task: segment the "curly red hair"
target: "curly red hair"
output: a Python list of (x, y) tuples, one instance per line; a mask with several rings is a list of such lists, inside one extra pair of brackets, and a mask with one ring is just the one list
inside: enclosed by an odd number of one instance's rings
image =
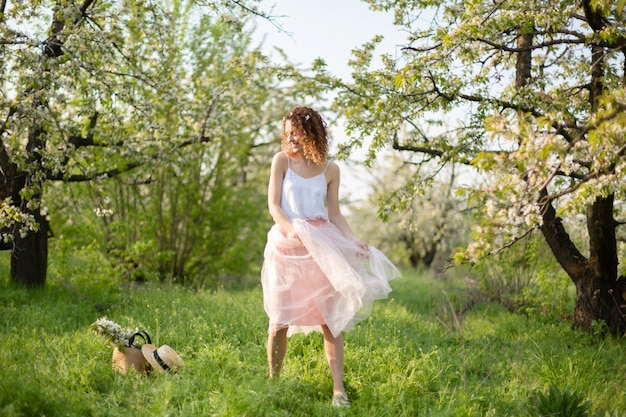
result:
[(303, 106), (296, 106), (290, 110), (288, 114), (283, 118), (282, 127), (282, 149), (289, 154), (291, 154), (287, 145), (287, 138), (285, 132), (285, 124), (287, 120), (291, 121), (292, 128), (298, 139), (303, 149), (304, 156), (312, 161), (316, 164), (321, 164), (325, 162), (328, 155), (329, 142), (327, 131), (327, 124), (318, 112), (309, 107)]

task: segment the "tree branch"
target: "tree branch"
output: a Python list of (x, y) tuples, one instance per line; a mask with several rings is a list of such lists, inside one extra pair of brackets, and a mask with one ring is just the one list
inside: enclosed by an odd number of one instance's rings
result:
[[(62, 173), (55, 174), (50, 171), (46, 171), (46, 179), (53, 181), (76, 182), (84, 182), (93, 180), (97, 178), (104, 177), (114, 178), (146, 164), (151, 161), (155, 161), (161, 159), (165, 154), (165, 152), (158, 152), (148, 156), (145, 161), (130, 162), (124, 166), (94, 173), (82, 175), (78, 174), (66, 176)], [(176, 149), (181, 149), (194, 144), (211, 142), (212, 138), (205, 136), (200, 136), (200, 137), (182, 142), (176, 146)]]
[(400, 145), (395, 139), (392, 145), (393, 149), (401, 151), (409, 151), (413, 152), (426, 154), (438, 157), (444, 157), (444, 152), (440, 150), (423, 147), (410, 146), (404, 145)]
[[(533, 117), (538, 118), (545, 117), (542, 113), (533, 108), (518, 104), (513, 103), (498, 99), (481, 97), (482, 96), (475, 96), (463, 94), (459, 94), (458, 97), (471, 102), (485, 102), (487, 101), (506, 109), (521, 111), (532, 115)], [(567, 125), (555, 121), (551, 123), (551, 127), (569, 143), (573, 143), (576, 139), (569, 130)]]
[(86, 146), (94, 145), (93, 136), (93, 130), (96, 126), (98, 117), (100, 112), (95, 111), (90, 120), (89, 128), (87, 136), (83, 137), (78, 135), (70, 136), (69, 141), (70, 144), (77, 148), (81, 147)]
[(260, 12), (257, 10), (249, 7), (244, 4), (239, 0), (232, 0), (230, 1), (239, 7), (247, 13), (248, 13), (266, 20), (278, 30), (279, 32), (284, 33), (291, 37), (291, 33), (286, 32), (282, 27), (274, 21), (275, 18), (284, 16), (272, 16), (271, 14), (275, 6), (272, 6), (269, 13)]
[(474, 40), (484, 43), (493, 47), (501, 51), (515, 53), (530, 51), (543, 48), (557, 45), (570, 44), (584, 44), (587, 42), (585, 40), (575, 39), (563, 39), (550, 41), (532, 45), (527, 47), (511, 47), (494, 42), (487, 39), (481, 38), (477, 38)]
[(416, 48), (417, 47), (405, 46), (400, 49), (402, 50), (408, 50), (414, 52), (428, 52), (437, 49), (441, 47), (442, 43), (438, 43), (430, 47)]
[(78, 25), (81, 21), (83, 19), (88, 17), (87, 12), (88, 8), (94, 4), (98, 0), (84, 0), (84, 1), (80, 8), (79, 9), (81, 13), (80, 17), (77, 18), (74, 22), (75, 25)]
[[(489, 102), (505, 109), (520, 111), (530, 114), (536, 118), (544, 117), (544, 115), (535, 109), (521, 104), (517, 104), (494, 98), (489, 98), (481, 96), (463, 94), (462, 92), (455, 95), (446, 94), (440, 90), (434, 77), (430, 73), (428, 77), (433, 86), (433, 92), (438, 96), (450, 102), (452, 102), (458, 98), (472, 102), (480, 103)], [(568, 143), (572, 143), (576, 139), (568, 130), (568, 126), (564, 124), (554, 121), (551, 125), (555, 132), (563, 137)]]
[(556, 216), (556, 212), (550, 201), (547, 197), (547, 190), (543, 189), (540, 193), (538, 201), (542, 206), (542, 211), (543, 223), (541, 224), (540, 229), (546, 241), (550, 247), (556, 259), (563, 268), (573, 280), (583, 276), (583, 272), (588, 266), (588, 261), (582, 253), (578, 249), (572, 241), (569, 235), (563, 226), (561, 218)]

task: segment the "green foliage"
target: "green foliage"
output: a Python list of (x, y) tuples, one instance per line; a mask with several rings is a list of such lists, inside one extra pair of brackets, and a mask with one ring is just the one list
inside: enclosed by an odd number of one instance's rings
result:
[(569, 315), (573, 307), (573, 299), (574, 287), (569, 278), (560, 268), (552, 256), (545, 256), (550, 250), (540, 236), (535, 233), (527, 236), (508, 249), (485, 259), (471, 268), (471, 275), (477, 278), (479, 292), (488, 299), (500, 303), (509, 309), (522, 311), (531, 317), (540, 319), (553, 318), (559, 320)]
[(539, 392), (536, 406), (539, 417), (546, 417), (550, 416), (559, 417), (584, 417), (589, 416), (587, 411), (591, 406), (591, 401), (584, 401), (584, 396), (580, 393), (566, 388), (561, 390), (555, 385), (551, 385), (547, 393)]
[[(48, 183), (43, 199), (53, 223), (53, 232), (74, 244), (101, 251), (130, 280), (172, 280), (197, 287), (239, 284), (239, 277), (256, 271), (262, 260), (263, 241), (271, 220), (265, 209), (269, 162), (278, 145), (276, 127), (290, 101), (300, 97), (287, 86), (277, 87), (279, 69), (267, 59), (253, 42), (250, 29), (218, 16), (225, 9), (235, 18), (234, 10), (244, 11), (243, 4), (235, 6), (230, 2), (216, 2), (209, 9), (194, 1), (158, 2), (143, 3), (99, 3), (88, 13), (90, 18), (108, 8), (110, 13), (99, 17), (110, 24), (102, 27), (102, 34), (94, 28), (71, 27), (85, 44), (70, 60), (57, 63), (66, 72), (56, 75), (67, 100), (59, 111), (59, 131), (51, 131), (48, 141), (51, 148), (64, 147), (66, 153), (57, 155), (65, 165), (58, 167), (54, 179), (71, 184)], [(68, 35), (67, 50), (79, 48), (73, 35)], [(81, 71), (81, 60), (92, 61), (92, 72)], [(64, 143), (66, 128), (75, 135), (71, 146)], [(48, 17), (42, 10), (32, 18), (45, 23)], [(64, 119), (66, 113), (76, 112), (81, 117)], [(17, 22), (22, 16), (18, 13), (13, 17)]]
[[(16, 190), (0, 189), (0, 238), (11, 240), (7, 227), (16, 225), (17, 234), (37, 229), (32, 211), (53, 207), (47, 214), (63, 216), (55, 223), (71, 222), (90, 238), (88, 244), (99, 242), (102, 250), (128, 270), (129, 278), (150, 277), (179, 280), (198, 286), (217, 286), (222, 278), (206, 280), (210, 277), (244, 274), (259, 262), (261, 245), (254, 241), (251, 249), (244, 243), (264, 234), (269, 218), (258, 214), (264, 200), (270, 156), (277, 148), (276, 124), (292, 101), (299, 101), (301, 96), (286, 85), (279, 86), (281, 67), (270, 62), (252, 41), (251, 16), (264, 16), (255, 2), (233, 2), (226, 0), (210, 2), (156, 0), (144, 2), (111, 1), (87, 2), (83, 11), (75, 1), (62, 3), (33, 1), (5, 5), (0, 23), (0, 49), (2, 72), (0, 102), (4, 123), (0, 126), (3, 184), (13, 184)], [(73, 184), (88, 181), (88, 185), (65, 188), (54, 186), (56, 181)], [(9, 176), (26, 179), (24, 186)]]
[[(265, 346), (267, 323), (259, 287), (231, 291), (194, 289), (155, 282), (130, 286), (105, 263), (97, 264), (84, 272), (73, 266), (94, 264), (93, 253), (83, 252), (67, 259), (65, 273), (56, 268), (43, 289), (29, 290), (9, 284), (6, 278), (0, 281), (0, 360), (6, 365), (0, 368), (0, 415), (15, 416), (116, 416), (139, 415), (200, 416), (326, 416), (336, 414), (330, 407), (332, 384), (319, 334), (292, 336), (281, 381), (268, 381)], [(453, 416), (460, 417), (533, 415), (536, 393), (552, 385), (566, 387), (591, 401), (590, 415), (604, 416), (626, 408), (624, 369), (620, 362), (625, 350), (621, 338), (595, 339), (563, 322), (534, 322), (491, 303), (473, 304), (467, 294), (465, 280), (410, 273), (392, 283), (394, 288), (390, 299), (376, 303), (371, 318), (346, 335), (346, 385), (353, 407), (340, 413), (346, 416)], [(157, 345), (168, 344), (182, 356), (185, 366), (180, 374), (120, 375), (111, 370), (112, 349), (89, 330), (90, 323), (104, 315), (119, 323), (146, 330)], [(0, 269), (8, 262), (5, 251), (0, 259)]]

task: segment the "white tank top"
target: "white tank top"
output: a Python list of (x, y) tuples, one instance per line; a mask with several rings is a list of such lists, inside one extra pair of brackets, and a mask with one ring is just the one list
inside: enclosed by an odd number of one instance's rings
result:
[(322, 173), (316, 176), (309, 178), (303, 178), (291, 170), (290, 165), (290, 157), (288, 157), (288, 168), (283, 181), (281, 199), (281, 207), (290, 219), (299, 219), (312, 220), (319, 219), (328, 220), (326, 205), (327, 184), (325, 176), (325, 172), (328, 166), (328, 162)]

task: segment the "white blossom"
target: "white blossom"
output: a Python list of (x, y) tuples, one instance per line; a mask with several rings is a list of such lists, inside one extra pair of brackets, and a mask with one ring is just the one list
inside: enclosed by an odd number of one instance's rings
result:
[(97, 217), (111, 217), (113, 214), (113, 210), (111, 209), (99, 207), (98, 207), (94, 209), (94, 211)]
[(97, 335), (105, 337), (105, 344), (115, 346), (119, 348), (130, 347), (130, 339), (136, 331), (125, 328), (105, 317), (101, 317), (94, 323), (90, 326), (91, 330)]

